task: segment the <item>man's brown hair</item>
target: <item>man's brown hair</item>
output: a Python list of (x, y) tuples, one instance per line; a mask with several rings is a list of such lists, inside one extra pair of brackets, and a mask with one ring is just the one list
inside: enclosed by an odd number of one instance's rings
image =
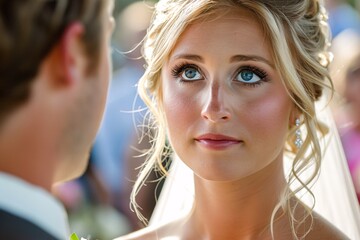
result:
[(30, 87), (33, 79), (36, 75), (43, 60), (49, 53), (60, 39), (64, 31), (69, 24), (76, 22), (83, 24), (85, 29), (83, 39), (84, 45), (84, 49), (90, 60), (89, 65), (90, 70), (97, 64), (100, 48), (102, 25), (102, 13), (106, 1), (102, 0), (0, 0), (0, 123), (8, 113), (27, 101), (30, 94)]

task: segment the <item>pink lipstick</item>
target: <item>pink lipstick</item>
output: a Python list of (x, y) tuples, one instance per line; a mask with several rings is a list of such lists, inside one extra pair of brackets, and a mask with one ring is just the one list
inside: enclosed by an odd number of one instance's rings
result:
[(229, 147), (239, 144), (243, 143), (244, 142), (240, 140), (235, 138), (224, 135), (216, 134), (205, 134), (195, 138), (195, 142), (196, 141), (204, 147), (209, 149), (216, 150), (224, 150)]

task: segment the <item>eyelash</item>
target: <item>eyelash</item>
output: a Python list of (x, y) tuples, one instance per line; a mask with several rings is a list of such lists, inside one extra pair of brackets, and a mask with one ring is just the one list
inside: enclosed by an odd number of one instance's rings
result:
[(181, 80), (181, 75), (185, 69), (189, 68), (193, 68), (195, 69), (202, 74), (202, 73), (199, 68), (196, 65), (192, 64), (185, 63), (177, 65), (176, 65), (171, 71), (173, 77), (176, 78), (180, 78), (180, 81), (183, 82), (190, 82), (182, 79)]
[(268, 76), (267, 72), (257, 67), (252, 66), (248, 65), (249, 66), (243, 66), (239, 68), (234, 77), (234, 80), (242, 71), (247, 70), (251, 71), (259, 77), (261, 79), (257, 82), (253, 83), (249, 83), (237, 81), (239, 83), (245, 86), (254, 87), (256, 87), (266, 82), (269, 82), (270, 80), (268, 77)]
[[(256, 87), (266, 82), (271, 81), (269, 80), (267, 72), (257, 67), (252, 66), (248, 65), (249, 66), (243, 66), (239, 68), (236, 72), (235, 76), (232, 78), (235, 79), (242, 71), (247, 70), (254, 72), (260, 79), (262, 79), (257, 82), (253, 83), (249, 83), (237, 81), (236, 82), (245, 86), (252, 87)], [(188, 63), (183, 63), (178, 65), (177, 65), (172, 68), (171, 73), (173, 77), (178, 79), (182, 83), (189, 83), (192, 81), (188, 81), (181, 78), (181, 75), (185, 69), (189, 68), (193, 68), (197, 70), (201, 75), (202, 73), (198, 66)]]

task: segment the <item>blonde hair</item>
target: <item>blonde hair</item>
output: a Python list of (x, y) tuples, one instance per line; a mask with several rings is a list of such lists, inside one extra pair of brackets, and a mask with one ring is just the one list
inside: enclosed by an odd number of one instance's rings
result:
[[(154, 17), (144, 42), (144, 56), (148, 65), (145, 73), (139, 83), (139, 94), (148, 106), (152, 117), (150, 121), (155, 132), (148, 158), (142, 169), (134, 186), (131, 198), (135, 211), (140, 219), (144, 220), (138, 208), (135, 197), (153, 167), (165, 174), (167, 174), (162, 162), (164, 158), (166, 138), (166, 122), (162, 111), (161, 70), (180, 36), (189, 25), (197, 21), (219, 14), (226, 14), (226, 10), (231, 10), (237, 7), (251, 11), (263, 27), (264, 34), (269, 40), (275, 65), (278, 70), (290, 96), (302, 116), (302, 125), (306, 133), (302, 146), (298, 149), (294, 145), (296, 126), (290, 127), (286, 147), (287, 151), (294, 154), (292, 168), (288, 177), (289, 186), (293, 184), (299, 184), (293, 190), (285, 189), (278, 206), (274, 209), (271, 224), (272, 235), (276, 212), (281, 208), (289, 214), (294, 237), (298, 238), (297, 228), (305, 222), (307, 217), (311, 217), (312, 208), (307, 208), (308, 213), (300, 219), (296, 219), (296, 207), (290, 206), (290, 200), (299, 192), (304, 189), (312, 195), (309, 187), (318, 176), (322, 157), (319, 135), (324, 135), (326, 130), (317, 120), (315, 109), (315, 102), (320, 98), (324, 87), (333, 89), (327, 68), (330, 60), (330, 56), (326, 49), (330, 46), (327, 32), (326, 13), (317, 0), (225, 0), (221, 1), (211, 0), (160, 0), (155, 9)], [(305, 179), (301, 179), (301, 174), (311, 167), (311, 174)], [(310, 231), (311, 225), (307, 232), (303, 234), (300, 238), (304, 237)]]

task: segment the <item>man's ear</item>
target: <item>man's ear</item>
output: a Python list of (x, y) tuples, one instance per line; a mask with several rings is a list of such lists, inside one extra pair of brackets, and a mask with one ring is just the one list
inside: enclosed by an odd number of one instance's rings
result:
[(68, 86), (73, 84), (80, 80), (78, 79), (83, 73), (86, 69), (86, 59), (81, 41), (84, 33), (84, 28), (82, 24), (78, 23), (73, 23), (65, 29), (63, 34), (60, 39), (51, 51), (44, 61), (42, 67), (43, 71), (41, 72), (45, 75), (44, 79), (52, 86)]
[(61, 80), (63, 84), (73, 84), (78, 81), (80, 76), (86, 71), (86, 65), (87, 61), (84, 53), (84, 49), (82, 44), (82, 40), (84, 32), (84, 28), (82, 24), (78, 23), (73, 23), (66, 28), (64, 32), (60, 41), (59, 49), (60, 59), (60, 70), (63, 74)]

